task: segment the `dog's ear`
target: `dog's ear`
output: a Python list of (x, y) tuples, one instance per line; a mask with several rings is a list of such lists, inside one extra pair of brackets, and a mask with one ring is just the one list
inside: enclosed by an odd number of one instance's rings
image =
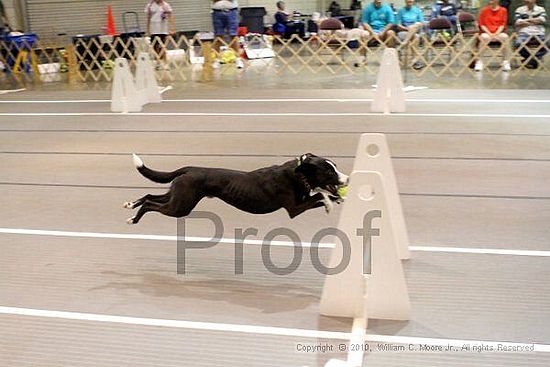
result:
[(297, 158), (298, 164), (296, 168), (295, 167), (295, 172), (296, 174), (300, 174), (306, 177), (310, 177), (313, 175), (317, 168), (313, 163), (311, 158), (316, 156), (315, 155), (311, 153), (306, 153)]
[(301, 165), (308, 162), (314, 155), (311, 153), (307, 153), (305, 154), (304, 154), (299, 157), (298, 156), (299, 165)]

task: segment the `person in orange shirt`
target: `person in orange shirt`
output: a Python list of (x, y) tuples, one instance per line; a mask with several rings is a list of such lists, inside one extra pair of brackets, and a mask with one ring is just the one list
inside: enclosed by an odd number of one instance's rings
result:
[(481, 59), (490, 42), (501, 42), (504, 60), (502, 64), (502, 71), (510, 71), (509, 52), (509, 38), (506, 31), (508, 13), (505, 7), (500, 6), (498, 0), (489, 0), (488, 5), (481, 10), (478, 21), (480, 32), (479, 39), (480, 43), (479, 54), (479, 58), (476, 62), (474, 70), (479, 71), (483, 70), (483, 63)]

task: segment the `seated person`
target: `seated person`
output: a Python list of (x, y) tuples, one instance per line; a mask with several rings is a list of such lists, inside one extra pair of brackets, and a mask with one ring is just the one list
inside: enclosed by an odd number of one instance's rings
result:
[[(407, 43), (411, 41), (412, 38), (415, 43), (419, 38), (419, 33), (422, 29), (424, 25), (424, 16), (421, 9), (414, 5), (414, 0), (405, 0), (405, 6), (398, 11), (396, 28), (398, 32), (398, 38), (403, 42)], [(413, 69), (419, 70), (425, 66), (423, 62), (419, 61), (413, 61)]]
[(479, 46), (480, 46), (479, 58), (476, 62), (475, 67), (475, 71), (481, 71), (483, 68), (483, 63), (481, 59), (485, 50), (490, 42), (499, 42), (502, 46), (504, 60), (502, 64), (502, 71), (510, 71), (509, 52), (508, 42), (509, 38), (506, 32), (507, 20), (508, 15), (507, 10), (499, 5), (499, 0), (489, 0), (489, 4), (482, 9), (479, 15), (478, 23), (480, 32), (479, 38), (480, 42)]
[(342, 12), (340, 4), (336, 1), (332, 1), (328, 9), (328, 13), (329, 12), (331, 17), (335, 17), (342, 16)]
[[(546, 14), (544, 8), (536, 5), (536, 0), (524, 0), (525, 5), (518, 8), (515, 12), (515, 25), (518, 34), (518, 38), (515, 43), (515, 47), (520, 47), (519, 52), (523, 59), (522, 62), (525, 62), (531, 55), (528, 48), (523, 46), (521, 46), (528, 42), (532, 42), (540, 44), (544, 43), (545, 33)], [(538, 67), (538, 61), (547, 53), (549, 45), (547, 45), (536, 52), (535, 57), (530, 59), (526, 66), (527, 68), (534, 69)]]
[(424, 24), (424, 18), (422, 10), (415, 5), (414, 4), (414, 0), (405, 0), (405, 6), (398, 11), (397, 16), (397, 23), (396, 27), (398, 32), (398, 36), (401, 41), (409, 40), (416, 34), (421, 31)]
[(387, 39), (386, 46), (391, 47), (394, 45), (395, 41), (394, 37), (395, 33), (392, 29), (395, 23), (395, 19), (393, 11), (389, 5), (382, 3), (382, 0), (374, 0), (374, 2), (370, 4), (364, 9), (361, 23), (363, 28), (382, 41), (386, 41)]
[(11, 28), (10, 27), (6, 11), (2, 1), (0, 0), (0, 37), (3, 37), (4, 35), (8, 35)]
[(359, 0), (352, 0), (350, 7), (350, 10), (360, 10), (361, 8), (361, 1)]
[(276, 4), (278, 10), (275, 14), (275, 23), (273, 26), (273, 31), (280, 34), (283, 34), (284, 38), (291, 38), (292, 34), (297, 34), (304, 39), (305, 35), (305, 23), (300, 21), (295, 21), (291, 19), (292, 15), (285, 11), (286, 6), (284, 1), (278, 1)]
[(458, 7), (453, 3), (448, 0), (437, 0), (432, 10), (431, 19), (439, 18), (440, 17), (444, 17), (448, 19), (455, 27), (456, 25)]

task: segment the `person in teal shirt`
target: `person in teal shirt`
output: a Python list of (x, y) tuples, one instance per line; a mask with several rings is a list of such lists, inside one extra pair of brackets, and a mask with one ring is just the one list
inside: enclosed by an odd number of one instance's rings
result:
[(414, 4), (414, 0), (406, 0), (403, 8), (399, 9), (397, 16), (397, 26), (398, 36), (401, 41), (407, 40), (407, 41), (420, 31), (424, 25), (424, 16), (422, 10), (415, 5)]
[(362, 22), (363, 28), (383, 41), (387, 40), (386, 45), (392, 47), (395, 40), (395, 33), (392, 29), (395, 23), (395, 17), (393, 11), (389, 5), (382, 3), (382, 0), (374, 0), (374, 2), (368, 5), (363, 11)]
[[(398, 32), (398, 37), (402, 42), (407, 43), (411, 41), (410, 45), (414, 47), (419, 38), (418, 32), (421, 31), (424, 25), (424, 15), (420, 8), (414, 5), (414, 0), (405, 0), (405, 6), (398, 11), (397, 18), (397, 23), (396, 27)], [(413, 60), (413, 68), (418, 70), (425, 66), (423, 62)]]

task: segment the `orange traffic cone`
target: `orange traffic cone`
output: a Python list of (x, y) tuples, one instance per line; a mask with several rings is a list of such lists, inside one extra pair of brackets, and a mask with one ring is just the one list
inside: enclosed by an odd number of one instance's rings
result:
[(113, 36), (117, 34), (111, 6), (108, 6), (107, 9), (107, 34)]

